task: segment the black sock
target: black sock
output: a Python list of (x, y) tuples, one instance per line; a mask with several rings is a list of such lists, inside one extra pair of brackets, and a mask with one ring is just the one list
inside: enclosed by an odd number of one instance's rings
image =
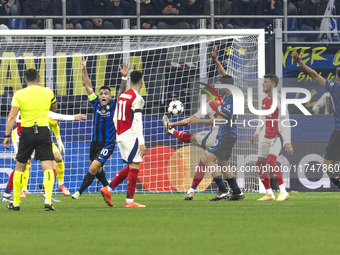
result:
[(96, 174), (96, 178), (101, 182), (104, 187), (108, 185), (109, 184), (106, 178), (104, 170), (102, 168), (102, 171), (98, 174)]
[(222, 176), (217, 176), (219, 177), (215, 177), (213, 178), (220, 192), (225, 193), (227, 193), (227, 190), (224, 184)]
[(340, 188), (340, 179), (338, 175), (337, 176), (335, 172), (327, 172), (330, 179), (332, 183)]
[(233, 191), (233, 194), (241, 194), (241, 191), (236, 182), (236, 179), (234, 178), (230, 178), (232, 179), (226, 179), (229, 185)]
[(95, 175), (92, 175), (89, 171), (84, 178), (82, 183), (81, 186), (78, 191), (79, 191), (80, 194), (82, 194), (84, 190), (88, 188), (92, 183), (95, 177)]

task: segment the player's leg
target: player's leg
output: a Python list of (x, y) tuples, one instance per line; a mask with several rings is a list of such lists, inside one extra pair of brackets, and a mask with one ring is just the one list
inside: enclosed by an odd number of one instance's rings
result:
[(259, 176), (261, 181), (265, 188), (266, 192), (265, 196), (262, 197), (257, 200), (262, 201), (266, 201), (275, 200), (275, 196), (271, 188), (270, 182), (270, 178), (268, 170), (266, 163), (267, 163), (267, 158), (270, 148), (271, 143), (270, 141), (272, 140), (262, 137), (259, 142), (258, 160), (257, 160), (256, 164), (258, 171)]
[(11, 198), (11, 193), (13, 189), (13, 178), (15, 170), (13, 170), (10, 175), (9, 178), (9, 179), (7, 183), (5, 191), (1, 198), (1, 201), (4, 202), (12, 202), (14, 201), (12, 197)]
[(165, 114), (163, 117), (163, 123), (165, 130), (166, 134), (171, 135), (173, 135), (178, 139), (183, 142), (190, 143), (192, 138), (193, 134), (189, 133), (186, 133), (182, 131), (175, 130), (174, 128), (170, 129), (168, 127), (169, 121), (167, 116)]
[(271, 139), (271, 144), (268, 156), (267, 157), (267, 163), (269, 167), (272, 172), (273, 177), (279, 186), (279, 194), (277, 200), (278, 201), (283, 201), (289, 198), (289, 195), (285, 188), (284, 181), (283, 183), (282, 173), (280, 167), (277, 166), (276, 161), (277, 158), (280, 153), (282, 145), (281, 144), (281, 140), (278, 138), (274, 138), (276, 139)]
[(327, 169), (327, 173), (332, 183), (338, 187), (340, 190), (340, 180), (338, 171), (335, 171), (338, 169), (334, 169), (334, 165), (335, 161), (339, 161), (340, 141), (340, 131), (334, 130), (329, 140), (324, 153), (323, 169)]
[(64, 174), (65, 168), (63, 159), (61, 154), (56, 145), (53, 143), (52, 145), (53, 149), (53, 153), (55, 160), (54, 168), (52, 169), (56, 169), (56, 171), (58, 179), (58, 190), (62, 192), (65, 196), (69, 196), (70, 194), (69, 190), (68, 189), (64, 184)]
[[(124, 205), (124, 207), (147, 207), (144, 205), (139, 204), (135, 202), (134, 201), (134, 193), (135, 193), (138, 176), (140, 165), (140, 163), (138, 162), (133, 162), (129, 164), (129, 172), (127, 178), (127, 192), (126, 201)], [(141, 162), (142, 158), (137, 156), (136, 158), (136, 155), (134, 159)]]
[(203, 158), (203, 163), (208, 166), (208, 165), (212, 166), (214, 162), (215, 163), (215, 167), (211, 168), (211, 171), (210, 171), (214, 181), (216, 184), (218, 188), (218, 192), (216, 196), (213, 198), (209, 200), (212, 201), (218, 201), (222, 199), (226, 199), (228, 198), (230, 194), (229, 194), (227, 189), (224, 183), (223, 178), (223, 173), (222, 173), (220, 165), (216, 164), (216, 159), (218, 162), (218, 160), (217, 156), (211, 153), (209, 153), (205, 156), (210, 156), (209, 159), (213, 161), (208, 162), (204, 159)]

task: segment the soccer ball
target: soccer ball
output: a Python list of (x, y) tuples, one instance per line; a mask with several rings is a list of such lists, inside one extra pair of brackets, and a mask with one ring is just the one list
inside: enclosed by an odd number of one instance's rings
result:
[(184, 107), (181, 101), (177, 100), (173, 100), (175, 101), (170, 102), (168, 109), (168, 113), (172, 115), (173, 116), (177, 116), (181, 115), (184, 111)]

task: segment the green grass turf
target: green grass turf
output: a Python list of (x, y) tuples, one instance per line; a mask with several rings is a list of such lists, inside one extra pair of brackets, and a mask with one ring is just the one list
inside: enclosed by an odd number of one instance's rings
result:
[(79, 201), (58, 194), (53, 196), (63, 202), (55, 204), (56, 212), (44, 212), (40, 195), (30, 195), (22, 200), (20, 212), (8, 211), (5, 207), (6, 203), (1, 203), (0, 212), (1, 229), (0, 234), (0, 255), (55, 254), (59, 255), (74, 254), (91, 254), (95, 255), (108, 254), (184, 254), (188, 255), (203, 254), (262, 254), (338, 254), (340, 249), (339, 231), (340, 193), (292, 193), (288, 201), (280, 202), (272, 201), (264, 202), (255, 200), (262, 195), (252, 193), (245, 194), (245, 200), (230, 202), (225, 201), (209, 202), (214, 193), (194, 194), (194, 201), (182, 201), (183, 194), (136, 194), (135, 198), (138, 203), (147, 204), (147, 208), (123, 208), (125, 195), (113, 195), (114, 208), (107, 207), (100, 194), (82, 195)]

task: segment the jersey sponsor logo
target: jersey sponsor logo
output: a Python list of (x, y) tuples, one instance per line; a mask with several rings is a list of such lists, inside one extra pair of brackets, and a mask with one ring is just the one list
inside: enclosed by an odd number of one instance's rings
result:
[(97, 113), (103, 117), (109, 117), (111, 113), (110, 111), (106, 111), (105, 109), (99, 110), (98, 108)]
[(132, 95), (126, 94), (125, 93), (120, 96), (120, 97), (128, 99), (131, 99), (132, 97)]

